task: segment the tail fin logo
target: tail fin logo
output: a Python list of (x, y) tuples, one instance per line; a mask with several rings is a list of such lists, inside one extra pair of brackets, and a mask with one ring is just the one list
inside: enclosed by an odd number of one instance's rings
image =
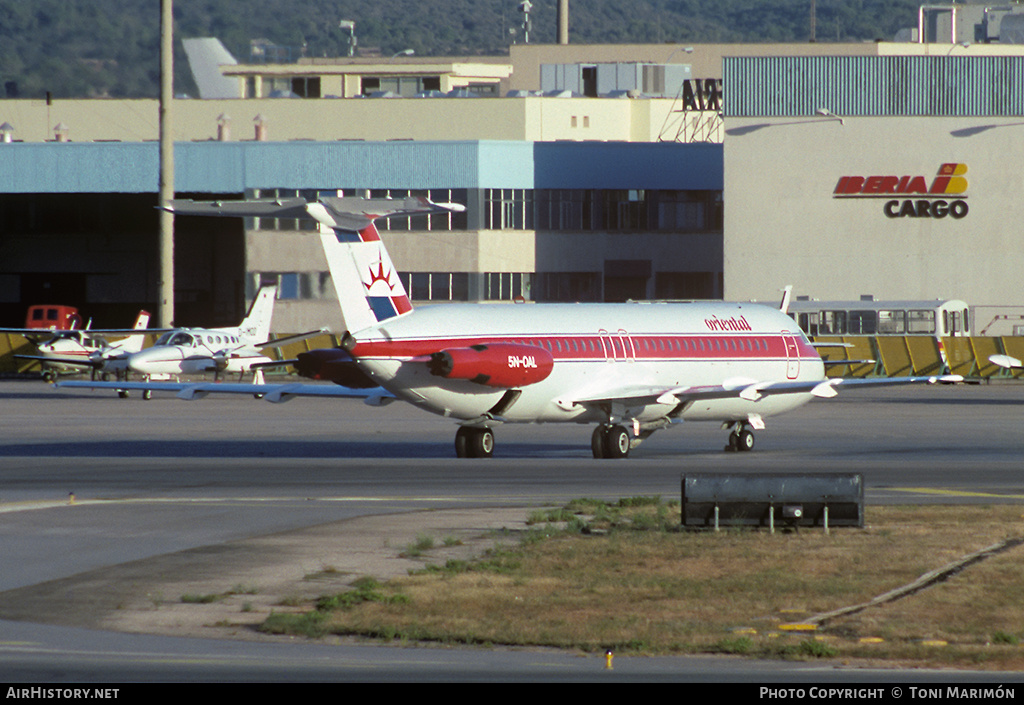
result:
[[(393, 271), (384, 272), (384, 264), (381, 260), (376, 263), (376, 273), (371, 265), (369, 269), (370, 280), (364, 284), (368, 294), (385, 295), (391, 293), (396, 286), (390, 282)], [(388, 287), (386, 291), (382, 290), (384, 286)], [(377, 289), (376, 293), (374, 290), (375, 286)]]

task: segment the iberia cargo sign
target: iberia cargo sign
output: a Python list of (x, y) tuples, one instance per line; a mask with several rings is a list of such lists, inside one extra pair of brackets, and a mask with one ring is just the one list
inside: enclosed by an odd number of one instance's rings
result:
[(966, 191), (969, 183), (964, 176), (968, 169), (965, 163), (947, 163), (941, 165), (936, 176), (929, 181), (923, 176), (902, 175), (841, 176), (834, 190), (833, 199), (886, 199), (882, 210), (888, 218), (944, 218), (948, 216), (955, 219), (963, 218), (969, 213)]

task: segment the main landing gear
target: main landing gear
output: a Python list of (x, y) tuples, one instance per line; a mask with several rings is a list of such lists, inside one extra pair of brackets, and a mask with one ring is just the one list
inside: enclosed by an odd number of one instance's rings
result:
[(617, 424), (605, 424), (597, 427), (592, 436), (592, 450), (594, 459), (613, 458), (627, 458), (633, 440), (626, 428)]
[(493, 454), (495, 441), (493, 432), (490, 428), (484, 427), (460, 426), (455, 436), (455, 447), (457, 458), (490, 458)]
[(728, 445), (725, 446), (724, 450), (730, 452), (745, 452), (753, 450), (755, 443), (755, 437), (753, 431), (744, 424), (738, 423), (733, 426), (728, 438)]

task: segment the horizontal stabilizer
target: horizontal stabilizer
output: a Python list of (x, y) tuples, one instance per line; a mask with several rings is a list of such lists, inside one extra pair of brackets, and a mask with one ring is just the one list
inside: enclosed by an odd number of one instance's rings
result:
[(171, 200), (163, 209), (178, 215), (241, 217), (292, 218), (314, 220), (335, 229), (353, 232), (361, 231), (378, 219), (400, 216), (419, 215), (443, 212), (460, 212), (465, 210), (465, 205), (450, 203), (435, 203), (423, 197), (410, 197), (402, 199), (347, 197), (325, 197), (312, 201), (299, 197), (275, 199), (228, 200), (207, 202), (179, 199)]
[(264, 342), (255, 344), (255, 347), (262, 349), (279, 347), (323, 335), (328, 334), (329, 330), (326, 326), (320, 329), (269, 340)]

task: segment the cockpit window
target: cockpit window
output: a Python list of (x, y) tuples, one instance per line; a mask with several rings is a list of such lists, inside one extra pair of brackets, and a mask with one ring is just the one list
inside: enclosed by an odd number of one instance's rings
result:
[(191, 334), (180, 332), (172, 335), (167, 344), (173, 345), (190, 346), (195, 345)]

